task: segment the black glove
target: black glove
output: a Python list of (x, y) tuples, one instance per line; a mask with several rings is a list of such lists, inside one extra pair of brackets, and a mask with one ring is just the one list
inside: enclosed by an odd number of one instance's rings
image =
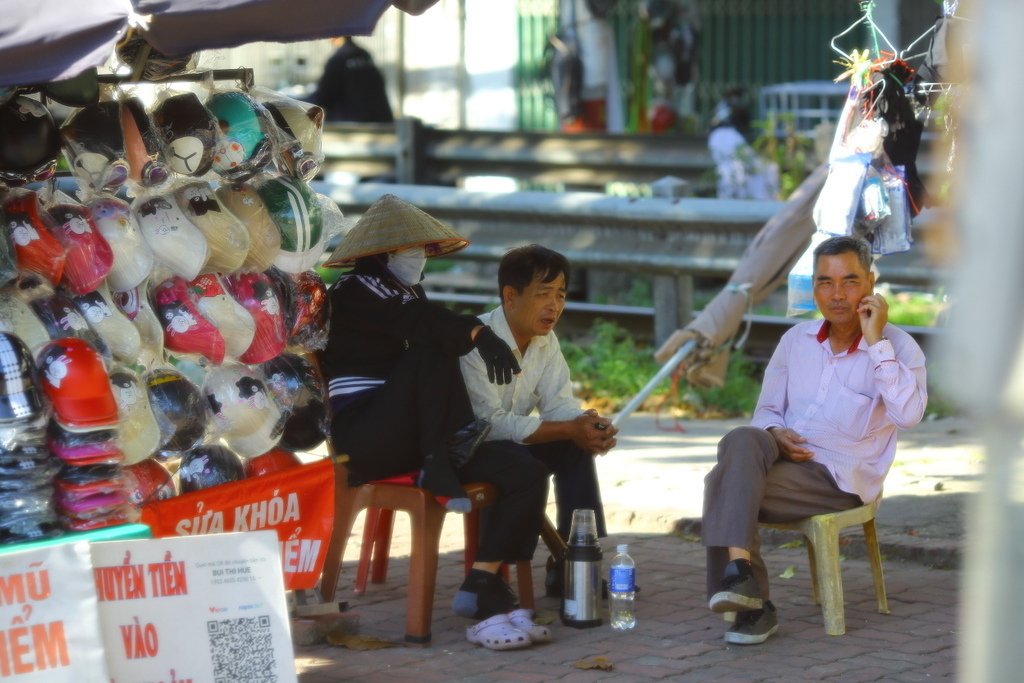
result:
[(489, 382), (500, 385), (511, 383), (513, 375), (519, 373), (521, 369), (513, 353), (507, 344), (495, 334), (490, 327), (484, 326), (477, 334), (475, 344), (487, 368)]

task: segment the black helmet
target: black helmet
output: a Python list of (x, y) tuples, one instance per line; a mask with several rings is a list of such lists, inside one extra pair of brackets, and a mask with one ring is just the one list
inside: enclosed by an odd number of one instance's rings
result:
[(35, 381), (35, 368), (31, 353), (25, 343), (16, 336), (5, 332), (0, 332), (0, 422), (10, 422), (28, 420), (37, 417), (42, 413), (44, 406), (41, 395)]
[(185, 453), (179, 468), (180, 488), (183, 493), (205, 489), (217, 485), (241, 480), (245, 478), (245, 468), (242, 458), (224, 446), (216, 445), (204, 445), (192, 449)]
[(200, 389), (178, 371), (167, 368), (160, 368), (151, 371), (145, 377), (149, 400), (161, 432), (161, 444), (159, 448), (163, 455), (168, 456), (176, 455), (195, 447), (202, 439), (206, 432), (207, 422), (205, 403)]
[(125, 157), (124, 140), (120, 118), (120, 102), (106, 101), (87, 106), (74, 113), (61, 127), (65, 153), (72, 170), (80, 181), (96, 191), (118, 189), (128, 178), (129, 168)]
[[(127, 158), (135, 177), (145, 186), (159, 185), (168, 179), (170, 171), (160, 157), (162, 147), (160, 139), (154, 125), (141, 100), (137, 97), (130, 97), (122, 102), (122, 125)], [(138, 154), (134, 153), (138, 148)]]
[(60, 152), (60, 135), (49, 110), (39, 102), (23, 95), (17, 95), (0, 107), (0, 178), (13, 186), (48, 178), (52, 175)]
[(203, 176), (211, 167), (217, 142), (218, 126), (217, 120), (194, 93), (189, 92), (171, 96), (161, 102), (153, 112), (153, 120), (164, 147), (164, 158), (172, 170), (187, 176)]
[(286, 352), (262, 364), (267, 386), (287, 416), (280, 444), (286, 449), (304, 451), (314, 448), (324, 441), (327, 430), (327, 417), (325, 403), (325, 389), (323, 380), (315, 365), (299, 355)]

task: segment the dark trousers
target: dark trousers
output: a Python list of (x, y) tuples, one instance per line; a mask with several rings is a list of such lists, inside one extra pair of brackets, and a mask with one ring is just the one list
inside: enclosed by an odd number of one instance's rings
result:
[[(405, 353), (386, 383), (366, 397), (347, 404), (332, 420), (331, 435), (334, 452), (349, 455), (350, 485), (356, 485), (401, 474), (420, 471), (425, 453), (446, 452), (452, 434), (474, 418), (457, 359), (431, 354), (414, 348)], [(514, 561), (531, 559), (537, 543), (548, 492), (547, 469), (531, 457), (503, 447), (503, 442), (485, 442), (472, 460), (457, 473), (462, 483), (485, 482), (497, 486), (499, 498), (482, 519), (478, 561)]]
[(759, 521), (771, 523), (793, 522), (812, 515), (849, 509), (863, 504), (859, 496), (840, 490), (826, 467), (813, 461), (795, 462), (782, 459), (774, 439), (766, 430), (750, 427), (739, 427), (729, 432), (719, 443), (717, 464), (705, 478), (702, 540), (707, 549), (707, 589), (709, 598), (718, 590), (727, 563), (729, 547), (744, 548), (750, 552), (753, 571), (764, 599), (770, 598), (767, 570), (760, 552)]

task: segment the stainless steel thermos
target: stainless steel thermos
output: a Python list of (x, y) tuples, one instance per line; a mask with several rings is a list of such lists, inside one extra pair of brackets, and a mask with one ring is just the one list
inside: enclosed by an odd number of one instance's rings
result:
[(593, 510), (575, 510), (564, 560), (564, 583), (561, 607), (561, 619), (565, 625), (578, 628), (586, 628), (601, 625), (601, 594), (600, 585), (602, 553), (598, 540), (595, 514)]

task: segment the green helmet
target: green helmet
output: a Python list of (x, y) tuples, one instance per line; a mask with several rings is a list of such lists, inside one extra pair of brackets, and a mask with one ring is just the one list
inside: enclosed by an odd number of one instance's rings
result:
[(285, 272), (298, 273), (314, 267), (326, 248), (326, 234), (323, 229), (321, 209), (316, 196), (306, 183), (297, 179), (280, 176), (269, 178), (258, 186), (258, 191), (281, 236), (281, 250), (273, 264)]
[(205, 105), (217, 119), (221, 133), (214, 155), (214, 169), (221, 175), (233, 181), (239, 181), (252, 176), (270, 161), (272, 147), (267, 132), (270, 128), (271, 120), (265, 109), (248, 95), (240, 91), (229, 91), (213, 94)]

